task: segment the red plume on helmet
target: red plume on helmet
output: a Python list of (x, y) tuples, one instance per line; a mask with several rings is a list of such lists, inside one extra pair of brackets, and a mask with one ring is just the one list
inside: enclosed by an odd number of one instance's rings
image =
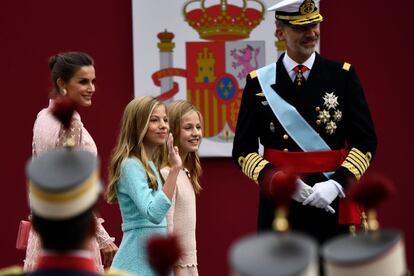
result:
[(57, 97), (54, 101), (54, 104), (52, 108), (51, 113), (55, 116), (57, 120), (61, 122), (63, 126), (67, 129), (70, 127), (73, 114), (77, 107), (76, 103), (71, 98), (63, 96), (59, 96), (61, 97)]
[(275, 173), (272, 177), (269, 186), (265, 189), (265, 193), (274, 201), (277, 206), (289, 206), (291, 202), (291, 197), (297, 189), (297, 181), (298, 177), (294, 174), (293, 174), (286, 170)]
[(365, 212), (362, 213), (362, 226), (364, 231), (369, 231), (374, 233), (378, 233), (380, 228), (379, 223), (377, 219), (377, 214), (376, 210), (381, 203), (395, 193), (394, 188), (390, 180), (381, 175), (377, 173), (369, 173), (364, 175), (361, 179), (359, 183), (354, 183), (349, 190), (349, 195), (354, 201), (358, 203), (364, 207)]
[(378, 205), (391, 196), (395, 194), (395, 190), (391, 180), (382, 175), (378, 173), (366, 173), (361, 179), (359, 183), (353, 183), (349, 190), (349, 196), (356, 202), (360, 204), (367, 209), (374, 209), (378, 207)]
[(147, 244), (147, 250), (149, 262), (153, 269), (157, 272), (159, 276), (167, 276), (170, 272), (175, 264), (178, 260), (182, 254), (182, 250), (179, 244), (178, 238), (174, 235), (164, 236), (158, 235), (154, 235), (148, 239)]

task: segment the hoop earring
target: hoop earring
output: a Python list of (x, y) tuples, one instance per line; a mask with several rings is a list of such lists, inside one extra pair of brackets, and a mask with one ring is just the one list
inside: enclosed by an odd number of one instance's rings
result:
[(67, 94), (67, 90), (64, 88), (62, 88), (61, 91), (61, 95), (65, 96)]

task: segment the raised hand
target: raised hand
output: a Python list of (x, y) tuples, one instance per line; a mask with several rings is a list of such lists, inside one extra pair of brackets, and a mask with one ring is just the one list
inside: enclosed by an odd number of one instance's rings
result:
[(168, 158), (168, 162), (171, 168), (172, 167), (176, 167), (181, 169), (182, 167), (182, 162), (181, 158), (179, 154), (179, 150), (177, 146), (174, 146), (174, 142), (173, 135), (170, 133), (167, 139)]

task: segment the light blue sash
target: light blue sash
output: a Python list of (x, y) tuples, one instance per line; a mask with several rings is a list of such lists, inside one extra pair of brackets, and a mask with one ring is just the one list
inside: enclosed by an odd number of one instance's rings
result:
[[(258, 79), (261, 87), (270, 107), (278, 120), (287, 133), (304, 152), (321, 151), (327, 151), (331, 150), (329, 146), (311, 126), (306, 121), (294, 107), (278, 95), (276, 91), (274, 91), (271, 85), (276, 83), (276, 63), (273, 63), (256, 70)], [(331, 173), (324, 173), (328, 178)]]

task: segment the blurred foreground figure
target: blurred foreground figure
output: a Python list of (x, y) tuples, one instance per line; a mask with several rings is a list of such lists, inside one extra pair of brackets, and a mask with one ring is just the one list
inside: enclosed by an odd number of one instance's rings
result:
[(346, 276), (350, 275), (357, 276), (407, 276), (411, 274), (407, 269), (403, 236), (400, 230), (394, 229), (380, 229), (376, 216), (376, 209), (383, 200), (390, 195), (392, 191), (392, 187), (387, 179), (379, 175), (367, 175), (362, 178), (361, 182), (354, 186), (350, 191), (350, 196), (364, 207), (367, 212), (368, 231), (359, 233), (354, 236), (344, 235), (334, 238), (326, 243), (323, 247), (322, 254), (323, 254), (325, 271), (327, 276)]
[(318, 249), (316, 241), (307, 235), (292, 231), (288, 232), (289, 226), (287, 219), (288, 207), (292, 195), (297, 191), (297, 177), (280, 171), (272, 180), (270, 186), (265, 188), (266, 195), (272, 199), (276, 207), (275, 216), (273, 223), (273, 227), (274, 231), (263, 232), (245, 237), (236, 242), (230, 249), (230, 262), (234, 274), (238, 276), (319, 276)]

